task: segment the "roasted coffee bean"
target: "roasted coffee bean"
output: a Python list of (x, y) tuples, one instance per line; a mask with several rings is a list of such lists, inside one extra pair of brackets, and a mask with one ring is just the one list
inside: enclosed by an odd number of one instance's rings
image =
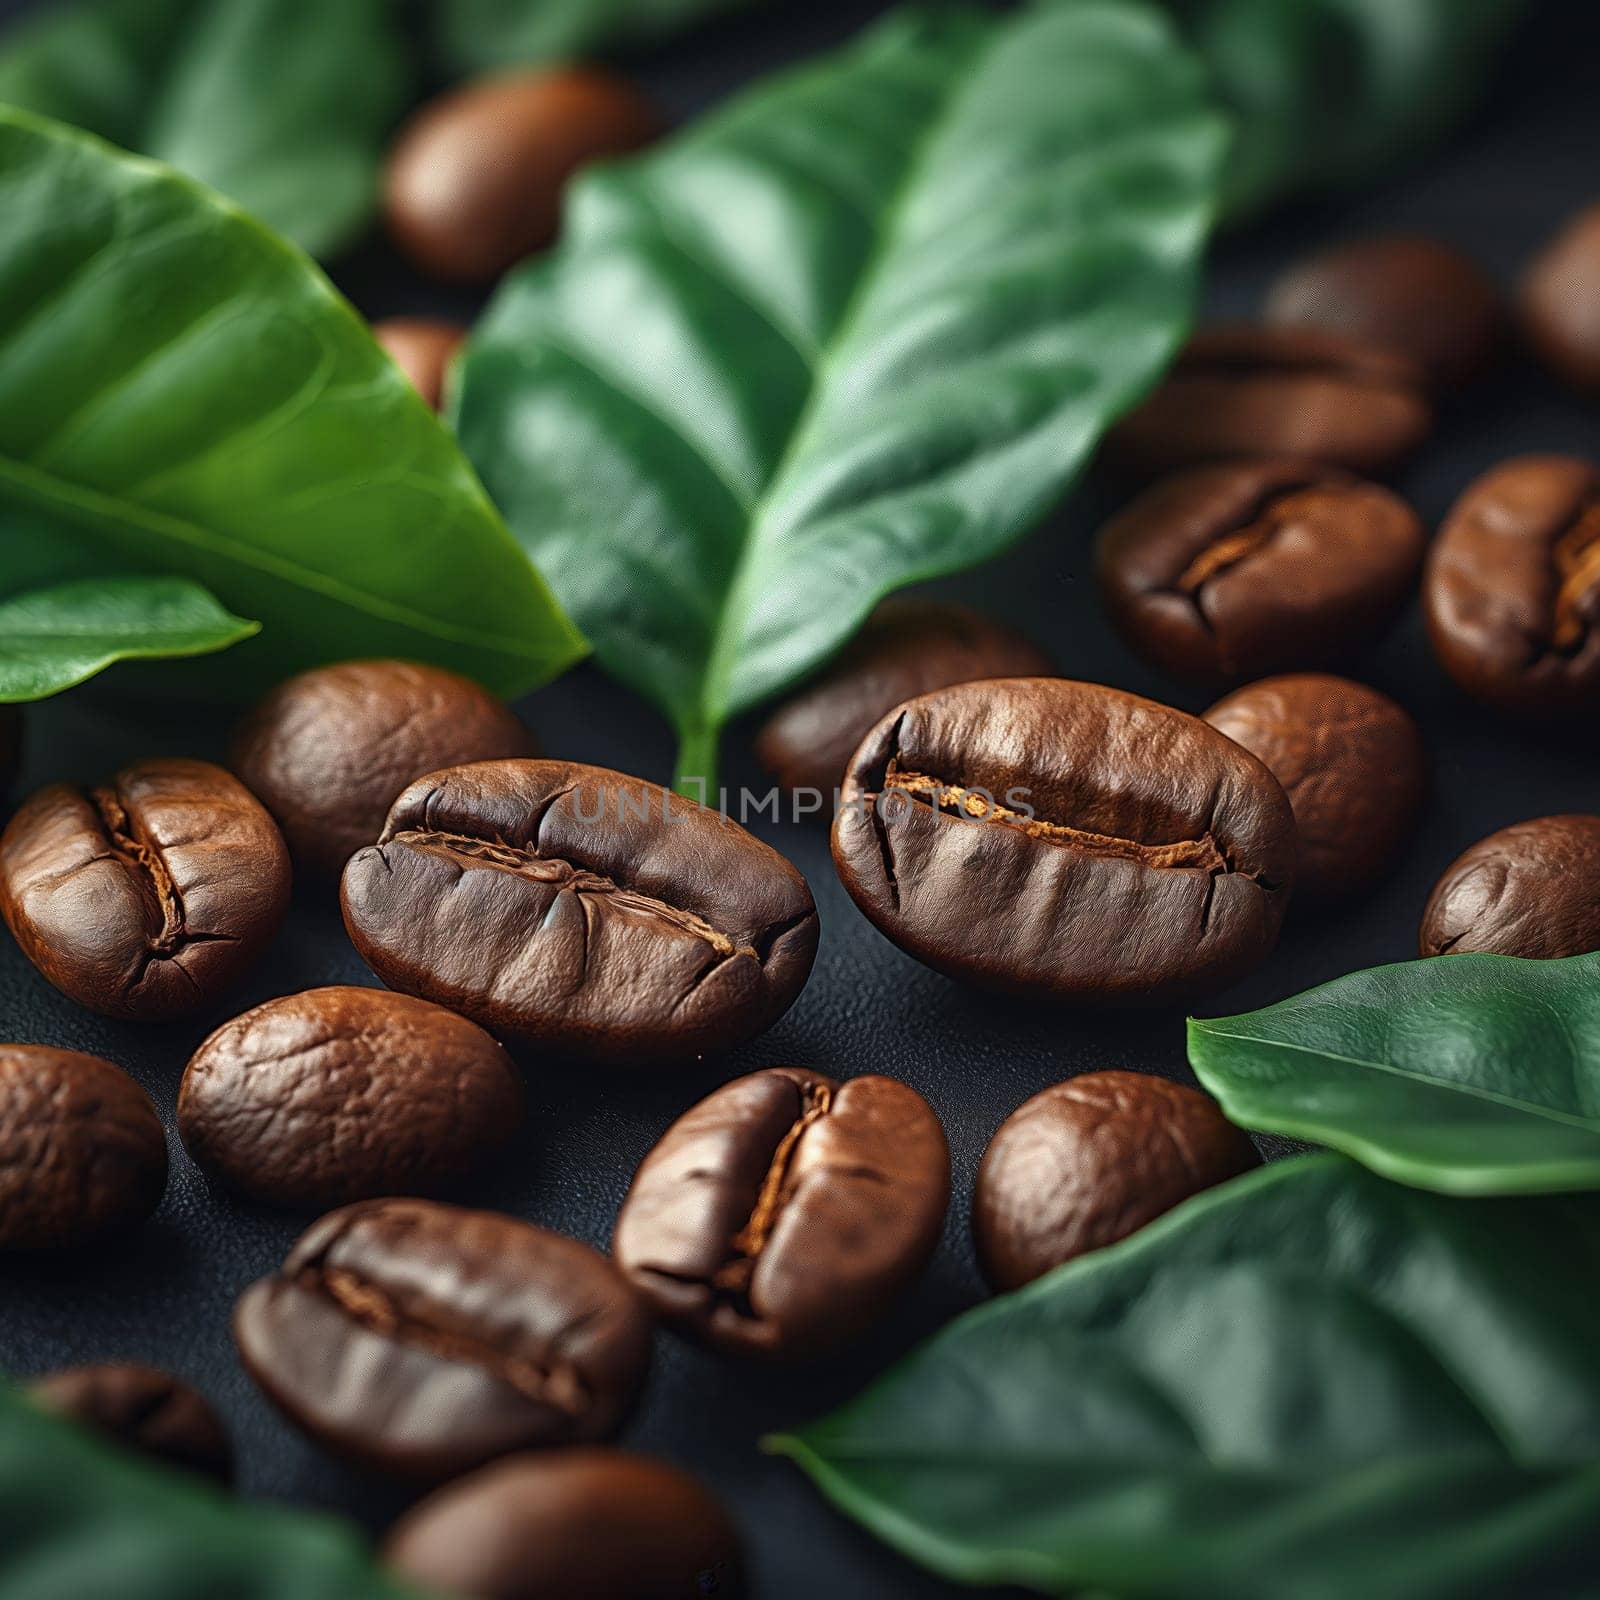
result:
[(1416, 822), (1427, 785), (1427, 763), (1420, 733), (1412, 717), (1390, 697), (1364, 685), (1326, 674), (1296, 674), (1262, 680), (1225, 697), (1204, 714), (1205, 720), (1259, 758), (1281, 783), (1294, 813), (1300, 844), (1295, 895), (1327, 903), (1349, 899), (1371, 888), (1383, 875)]
[(1029, 641), (1007, 627), (964, 606), (916, 599), (899, 599), (882, 603), (830, 667), (777, 710), (756, 741), (758, 758), (785, 789), (815, 789), (829, 796), (840, 784), (850, 756), (871, 727), (897, 705), (920, 694), (956, 683), (995, 677), (1049, 675), (1053, 669), (1049, 659)]
[(1600, 710), (1600, 472), (1584, 460), (1560, 456), (1525, 456), (1497, 466), (1470, 485), (1451, 510), (1429, 554), (1424, 581), (1424, 601), (1429, 633), (1441, 664), (1466, 692), (1501, 710), (1526, 716), (1588, 715)]
[(660, 1461), (615, 1450), (581, 1449), (545, 1456), (520, 1456), (494, 1464), (424, 1500), (392, 1529), (383, 1549), (393, 1572), (421, 1589), (478, 1600), (737, 1600), (745, 1593), (740, 1539), (724, 1507), (694, 1479)]
[(1222, 460), (1276, 457), (1298, 458), (1379, 475), (1401, 464), (1426, 438), (1433, 420), (1422, 371), (1402, 356), (1316, 329), (1225, 326), (1202, 331), (1184, 348), (1167, 378), (1141, 406), (1114, 429), (1109, 440), (1113, 455), (1134, 470), (1154, 475)]
[(1353, 242), (1317, 253), (1287, 270), (1268, 291), (1265, 318), (1270, 325), (1289, 327), (1314, 327), (1400, 354), (1428, 373), (1437, 391), (1448, 392), (1482, 377), (1496, 364), (1504, 342), (1505, 318), (1500, 293), (1483, 269), (1461, 252), (1424, 236), (1388, 235)]
[(35, 1045), (0, 1045), (0, 1251), (76, 1247), (125, 1230), (145, 1220), (159, 1203), (165, 1190), (168, 1163), (163, 1129), (149, 1097), (133, 1079), (111, 1063), (92, 1055)]
[(390, 660), (360, 660), (313, 669), (281, 683), (245, 718), (234, 736), (231, 764), (279, 821), (297, 864), (311, 871), (335, 877), (355, 851), (376, 841), (392, 803), (407, 785), (431, 772), (469, 762), (536, 755), (534, 737), (504, 703), (472, 680), (433, 666)]
[(1453, 862), (1434, 887), (1423, 915), (1419, 944), (1422, 956), (1477, 952), (1550, 960), (1600, 950), (1600, 816), (1567, 813), (1508, 826), (1473, 845)]
[(597, 1442), (613, 1434), (634, 1400), (648, 1360), (651, 1326), (639, 1298), (611, 1262), (585, 1244), (510, 1217), (422, 1200), (387, 1199), (360, 1203), (326, 1215), (300, 1238), (278, 1273), (249, 1287), (236, 1306), (233, 1333), (246, 1369), (291, 1421), (338, 1455), (376, 1470), (423, 1481), (445, 1478), (522, 1448)]
[(466, 84), (424, 105), (402, 130), (388, 162), (384, 199), (389, 228), (399, 245), (423, 269), (445, 280), (488, 282), (555, 238), (566, 184), (586, 164), (636, 150), (660, 133), (660, 118), (627, 81), (594, 68), (564, 67), (552, 70), (512, 72)]
[(1055, 679), (1011, 679), (954, 686), (907, 703), (881, 722), (853, 757), (833, 832), (833, 857), (844, 885), (868, 917), (902, 949), (945, 973), (1005, 991), (1074, 1000), (1156, 1004), (1210, 993), (1255, 967), (1275, 945), (1294, 871), (1297, 843), (1289, 802), (1258, 760), (1196, 718), (1115, 689)]
[(354, 856), (343, 877), (345, 922), (358, 949), (386, 984), (462, 1011), (500, 1035), (535, 1041), (597, 1062), (653, 1062), (729, 1048), (770, 1026), (799, 993), (815, 957), (816, 911), (803, 877), (782, 857), (721, 815), (644, 781), (595, 767), (552, 761), (503, 761), (459, 767), (416, 782), (395, 803), (379, 844)]
[(524, 1114), (520, 1080), (501, 1046), (471, 1021), (427, 1002), (366, 987), (328, 987), (269, 1001), (218, 1029), (200, 1046), (182, 1077), (177, 1123), (193, 1160), (239, 1191), (267, 1204), (320, 1209), (382, 1195), (432, 1193), (469, 1174), (497, 1154), (515, 1134)]
[(1122, 1070), (1088, 1073), (1039, 1092), (1010, 1115), (995, 1134), (982, 1160), (974, 1193), (973, 1226), (980, 1266), (996, 1292), (1013, 1291), (1072, 1258), (1120, 1241), (1187, 1198), (1256, 1166), (1260, 1160), (1248, 1136), (1225, 1119), (1214, 1102), (1200, 1091), (1157, 1077)]
[(22, 715), (15, 707), (0, 705), (0, 798), (10, 787), (20, 766), (22, 734)]
[(1426, 544), (1422, 523), (1406, 504), (1386, 489), (1313, 464), (1265, 461), (1199, 468), (1151, 487), (1102, 530), (1097, 543), (1097, 572), (1108, 614), (1132, 649), (1169, 673), (1203, 681), (1223, 681), (1336, 660), (1374, 639), (1396, 616), (1416, 584)]
[(256, 798), (227, 771), (202, 761), (160, 758), (131, 765), (105, 785), (85, 790), (57, 784), (26, 800), (0, 838), (0, 911), (22, 949), (47, 980), (77, 1003), (111, 1016), (144, 1020), (174, 1018), (208, 1005), (254, 962), (276, 933), (289, 901), (290, 860), (277, 826)]
[(441, 406), (448, 369), (468, 330), (459, 324), (441, 319), (398, 317), (374, 323), (372, 330), (374, 336), (430, 406), (437, 410)]
[(872, 1075), (842, 1083), (799, 1068), (774, 1068), (736, 1080), (709, 1096), (673, 1124), (639, 1169), (617, 1221), (612, 1255), (661, 1316), (724, 1349), (783, 1359), (810, 1358), (849, 1342), (879, 1318), (923, 1269), (937, 1242), (950, 1194), (949, 1152), (939, 1120), (919, 1094), (896, 1080)]
[(1585, 394), (1600, 392), (1600, 204), (1579, 212), (1530, 264), (1522, 280), (1519, 299), (1523, 325), (1528, 341), (1551, 371), (1563, 382)]
[(33, 1380), (27, 1392), (40, 1406), (90, 1429), (119, 1447), (227, 1484), (232, 1480), (232, 1452), (225, 1430), (211, 1404), (189, 1384), (161, 1370), (131, 1363), (108, 1363), (61, 1370)]

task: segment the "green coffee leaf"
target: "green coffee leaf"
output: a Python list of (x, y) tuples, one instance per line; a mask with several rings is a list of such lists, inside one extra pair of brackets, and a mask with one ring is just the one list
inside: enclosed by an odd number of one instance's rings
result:
[(261, 622), (262, 634), (218, 659), (206, 679), (218, 692), (249, 692), (309, 664), (351, 656), (397, 655), (451, 666), (507, 693), (528, 689), (572, 661), (582, 644), (485, 496), (454, 440), (311, 262), (226, 202), (168, 169), (122, 155), (87, 134), (0, 107), (0, 415), (0, 594), (97, 573), (139, 572), (192, 578), (229, 610)]
[(1239, 127), (1226, 181), (1230, 211), (1252, 212), (1290, 193), (1349, 184), (1382, 172), (1397, 160), (1411, 157), (1460, 117), (1479, 95), (1499, 48), (1526, 8), (1526, 0), (1198, 0), (1192, 35)]
[(112, 1450), (71, 1424), (46, 1417), (0, 1381), (0, 1600), (300, 1600), (421, 1600), (415, 1592), (382, 1575), (353, 1530), (327, 1518), (246, 1503), (190, 1477)]
[(396, 29), (392, 0), (68, 0), (15, 27), (0, 40), (0, 100), (68, 122), (177, 167), (220, 192), (311, 252), (325, 255), (350, 242), (375, 207), (382, 144), (409, 88), (410, 69)]
[(1593, 1201), (1566, 1196), (1494, 1201), (1451, 1199), (1391, 1184), (1337, 1155), (1280, 1162), (1195, 1198), (1117, 1246), (1091, 1254), (952, 1323), (850, 1405), (769, 1445), (798, 1462), (832, 1504), (909, 1557), (960, 1583), (1015, 1583), (1053, 1595), (1106, 1594), (1125, 1600), (1509, 1600), (1590, 1593), (1600, 1554), (1600, 1297), (1600, 1229)]
[(1225, 139), (1198, 69), (1161, 13), (1121, 0), (1082, 0), (1005, 16), (959, 8), (897, 14), (839, 55), (782, 75), (657, 151), (579, 182), (557, 251), (523, 266), (504, 285), (458, 369), (457, 428), (488, 487), (609, 670), (662, 705), (680, 734), (679, 783), (714, 779), (719, 731), (730, 716), (787, 686), (837, 648), (886, 591), (990, 557), (1035, 523), (1062, 494), (1105, 429), (1159, 374), (1187, 327)]
[(194, 656), (222, 650), (258, 632), (258, 625), (231, 615), (201, 586), (184, 579), (128, 576), (80, 580), (0, 600), (0, 702), (32, 701), (58, 693), (123, 660)]
[(1460, 1195), (1600, 1188), (1600, 953), (1547, 962), (1465, 953), (1387, 966), (1352, 974), (1260, 1011), (1189, 1023), (1189, 1057), (1195, 1071), (1232, 1120), (1248, 1128), (1290, 1135), (1335, 1147), (1400, 1182)]

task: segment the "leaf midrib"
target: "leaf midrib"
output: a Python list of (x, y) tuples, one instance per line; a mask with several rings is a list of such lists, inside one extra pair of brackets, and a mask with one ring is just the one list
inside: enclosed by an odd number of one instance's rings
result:
[(1295, 1052), (1391, 1076), (1442, 1092), (1459, 1094), (1530, 1115), (1542, 1120), (1554, 1121), (1600, 1137), (1600, 1125), (1594, 1120), (1477, 1086), (1433, 1077), (1396, 1065), (1349, 1056), (1330, 1050), (1286, 1041), (1223, 1031), (1202, 1022), (1196, 1025), (1205, 1036)]
[(521, 660), (540, 660), (517, 641), (482, 631), (455, 628), (446, 623), (245, 544), (212, 528), (72, 483), (8, 455), (0, 454), (0, 485), (9, 483), (23, 500), (60, 512), (73, 522), (97, 527), (105, 523), (134, 525), (157, 538), (196, 547), (233, 564), (260, 572), (333, 600), (358, 612), (454, 643), (495, 650)]
[(1003, 26), (992, 23), (981, 56), (944, 89), (942, 103), (908, 154), (901, 181), (887, 205), (881, 209), (876, 238), (830, 336), (818, 345), (807, 392), (786, 446), (747, 517), (746, 536), (737, 555), (706, 662), (698, 721), (679, 733), (716, 729), (726, 718), (730, 698), (727, 692), (734, 676), (750, 608), (750, 593), (761, 567), (767, 515), (793, 465), (804, 453), (840, 351), (850, 344), (858, 320), (895, 245), (910, 201), (919, 189), (932, 151), (955, 118), (955, 111), (976, 88)]

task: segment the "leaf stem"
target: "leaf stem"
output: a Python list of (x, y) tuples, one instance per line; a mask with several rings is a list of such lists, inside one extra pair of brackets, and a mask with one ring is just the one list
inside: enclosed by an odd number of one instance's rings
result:
[(704, 724), (680, 727), (678, 753), (673, 783), (674, 791), (703, 804), (714, 805), (717, 797), (720, 736), (720, 728)]

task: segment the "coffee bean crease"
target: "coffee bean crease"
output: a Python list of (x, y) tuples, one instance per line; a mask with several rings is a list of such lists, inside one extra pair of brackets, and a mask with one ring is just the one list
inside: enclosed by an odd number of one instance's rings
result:
[[(743, 1298), (747, 1293), (757, 1260), (767, 1243), (791, 1191), (791, 1175), (800, 1142), (812, 1126), (828, 1114), (833, 1102), (833, 1085), (814, 1081), (804, 1090), (804, 1109), (777, 1145), (748, 1220), (730, 1241), (733, 1257), (712, 1277), (713, 1288)], [(755, 1315), (753, 1309), (745, 1305), (746, 1314)]]
[(200, 944), (236, 942), (231, 935), (189, 929), (182, 895), (158, 847), (139, 837), (139, 825), (113, 785), (90, 789), (88, 798), (101, 819), (111, 856), (127, 865), (130, 874), (150, 904), (160, 925), (159, 932), (145, 938), (146, 954), (137, 969), (124, 981), (124, 992), (132, 994), (146, 982), (155, 963), (167, 963), (199, 993), (200, 987), (181, 960), (183, 950)]
[(1559, 582), (1553, 616), (1552, 648), (1557, 653), (1574, 654), (1581, 650), (1591, 628), (1600, 614), (1600, 502), (1591, 501), (1556, 543), (1553, 554)]
[(779, 1066), (726, 1084), (677, 1120), (642, 1164), (621, 1210), (612, 1241), (613, 1259), (662, 1317), (721, 1348), (771, 1359), (805, 1359), (844, 1344), (876, 1319), (920, 1271), (937, 1241), (950, 1190), (948, 1146), (933, 1110), (907, 1085), (875, 1075), (842, 1082), (805, 1069)]
[(706, 942), (721, 956), (744, 955), (761, 962), (765, 955), (753, 945), (740, 945), (695, 913), (621, 885), (613, 879), (560, 858), (542, 856), (534, 848), (450, 833), (413, 831), (398, 833), (378, 848), (380, 856), (393, 845), (420, 850), (450, 860), (463, 869), (484, 868), (503, 871), (580, 896), (602, 896), (618, 910), (653, 916)]
[[(1158, 869), (1194, 869), (1214, 873), (1237, 873), (1240, 869), (1229, 859), (1209, 830), (1201, 837), (1154, 844), (1096, 832), (1026, 814), (993, 802), (982, 793), (921, 774), (890, 768), (879, 793), (904, 793), (947, 814), (1014, 827), (1033, 838), (1098, 854), (1131, 860)], [(1244, 871), (1243, 876), (1255, 878), (1259, 875)]]
[[(574, 1419), (582, 1416), (590, 1404), (589, 1390), (573, 1366), (559, 1362), (540, 1363), (499, 1351), (487, 1342), (431, 1325), (414, 1314), (406, 1315), (382, 1289), (347, 1270), (324, 1266), (309, 1266), (295, 1276), (298, 1287), (333, 1300), (356, 1324), (375, 1334), (450, 1362), (465, 1363), (479, 1368), (533, 1402), (548, 1405)], [(566, 1331), (569, 1337), (593, 1318), (583, 1318)]]

